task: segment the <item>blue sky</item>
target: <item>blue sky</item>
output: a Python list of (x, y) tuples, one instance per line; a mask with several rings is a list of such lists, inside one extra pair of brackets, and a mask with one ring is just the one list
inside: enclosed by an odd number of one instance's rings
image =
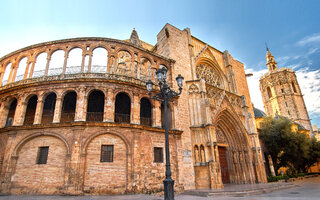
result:
[(0, 15), (0, 57), (26, 46), (42, 42), (75, 37), (104, 37), (120, 39), (128, 39), (134, 26), (138, 32), (140, 39), (151, 44), (155, 44), (157, 34), (165, 24), (169, 23), (181, 29), (190, 27), (192, 35), (222, 51), (227, 49), (233, 57), (244, 63), (247, 71), (255, 74), (248, 79), (252, 100), (256, 107), (263, 109), (258, 80), (261, 75), (266, 72), (265, 59), (265, 42), (267, 42), (270, 50), (278, 63), (278, 67), (289, 67), (295, 70), (302, 90), (312, 123), (320, 125), (320, 73), (320, 1), (312, 0), (301, 1), (291, 0), (274, 1), (246, 0), (216, 0), (206, 1), (200, 0), (194, 1), (180, 0), (150, 1), (144, 0), (129, 1), (119, 0), (115, 1), (101, 0), (57, 0), (51, 1), (47, 0), (1, 0)]

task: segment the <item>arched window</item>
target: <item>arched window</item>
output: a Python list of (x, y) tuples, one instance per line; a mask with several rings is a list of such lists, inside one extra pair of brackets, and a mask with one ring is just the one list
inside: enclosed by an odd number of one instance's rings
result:
[(7, 64), (7, 65), (5, 69), (4, 76), (3, 74), (2, 86), (7, 84), (8, 82), (8, 80), (9, 78), (12, 65), (12, 63), (11, 63)]
[(64, 97), (63, 102), (61, 116), (60, 122), (70, 122), (74, 121), (75, 112), (76, 106), (77, 95), (76, 92), (72, 91), (73, 92), (68, 92)]
[(147, 98), (142, 98), (140, 102), (140, 124), (150, 126), (152, 125), (152, 106), (150, 102)]
[(24, 77), (25, 72), (27, 64), (27, 57), (24, 57), (24, 58), (20, 60), (19, 65), (17, 71), (16, 77), (15, 78), (15, 82), (22, 80)]
[(52, 123), (54, 115), (55, 106), (56, 102), (56, 94), (54, 93), (50, 93), (45, 99), (43, 110), (42, 118), (41, 123), (44, 124)]
[(86, 117), (86, 121), (103, 121), (104, 106), (105, 96), (103, 92), (99, 90), (93, 90), (90, 94), (88, 98), (87, 113)]
[(296, 86), (295, 88), (295, 84), (292, 80), (292, 84), (293, 92), (296, 93), (297, 93)]
[(194, 155), (195, 163), (198, 163), (199, 161), (199, 149), (197, 145), (195, 145), (194, 148)]
[(107, 50), (105, 48), (99, 47), (94, 49), (92, 58), (91, 71), (93, 73), (105, 73), (107, 72), (108, 54)]
[(270, 87), (267, 87), (267, 93), (269, 98), (273, 97), (272, 96), (272, 93)]
[(36, 95), (33, 95), (28, 101), (28, 102), (25, 115), (24, 124), (25, 125), (32, 125), (34, 122), (35, 114), (37, 105), (37, 101), (38, 99)]
[(118, 95), (117, 93), (115, 104), (115, 122), (122, 123), (130, 123), (131, 104), (131, 102), (129, 96), (125, 93), (119, 93)]
[[(172, 111), (170, 106), (168, 104), (167, 111), (167, 120), (169, 129), (172, 129)], [(164, 108), (164, 104), (162, 101), (161, 106), (161, 124), (162, 128), (165, 128), (165, 121)]]
[(9, 111), (7, 116), (6, 127), (12, 126), (13, 122), (16, 109), (17, 104), (17, 100), (15, 97), (11, 102), (9, 107)]
[(205, 154), (205, 150), (203, 145), (201, 145), (200, 148), (200, 159), (201, 161), (199, 162), (205, 163), (206, 161)]
[(34, 68), (33, 73), (30, 77), (39, 77), (44, 76), (46, 66), (47, 62), (47, 53), (44, 52), (42, 53), (37, 56)]
[(65, 52), (62, 50), (57, 50), (52, 54), (49, 66), (48, 76), (58, 75), (62, 73), (62, 71), (64, 63), (64, 58)]
[(141, 60), (140, 75), (140, 79), (143, 80), (151, 80), (151, 74), (152, 66), (150, 60), (146, 58), (142, 58)]
[(82, 57), (82, 49), (78, 48), (73, 48), (73, 49), (69, 51), (68, 56), (66, 71), (65, 73), (68, 74), (75, 74), (80, 73), (81, 69)]

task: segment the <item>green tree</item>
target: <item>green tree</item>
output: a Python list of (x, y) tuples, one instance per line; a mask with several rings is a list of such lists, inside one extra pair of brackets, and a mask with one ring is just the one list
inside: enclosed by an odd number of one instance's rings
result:
[(285, 147), (287, 144), (288, 140), (292, 134), (291, 127), (292, 124), (290, 120), (284, 117), (277, 117), (276, 119), (271, 117), (265, 117), (263, 121), (263, 122), (259, 136), (263, 143), (264, 149), (271, 157), (272, 159), (276, 174), (278, 174), (278, 169), (282, 166), (283, 166), (284, 161), (280, 159), (285, 149)]
[(304, 134), (291, 131), (292, 123), (288, 118), (278, 116), (275, 118), (269, 117), (265, 117), (262, 126), (259, 136), (263, 144), (265, 152), (269, 154), (272, 158), (272, 159), (276, 174), (278, 174), (278, 169), (281, 167), (288, 167), (292, 170), (302, 172), (307, 172), (310, 167), (315, 163), (319, 161), (320, 155), (320, 142), (317, 142), (315, 138), (311, 139)]

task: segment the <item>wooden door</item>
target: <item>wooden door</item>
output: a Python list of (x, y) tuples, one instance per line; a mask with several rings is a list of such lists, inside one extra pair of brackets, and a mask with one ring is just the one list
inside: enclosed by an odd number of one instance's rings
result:
[(228, 170), (228, 165), (226, 151), (226, 147), (218, 147), (219, 156), (221, 171), (221, 175), (223, 184), (230, 183), (229, 175)]

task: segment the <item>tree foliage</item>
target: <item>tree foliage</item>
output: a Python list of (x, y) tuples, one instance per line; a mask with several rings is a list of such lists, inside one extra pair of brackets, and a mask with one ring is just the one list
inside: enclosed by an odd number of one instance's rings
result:
[(270, 117), (265, 117), (262, 126), (259, 136), (263, 144), (265, 150), (272, 158), (272, 159), (276, 174), (280, 167), (288, 167), (292, 170), (306, 172), (313, 164), (317, 162), (320, 157), (320, 143), (313, 139), (308, 138), (305, 134), (300, 133), (291, 131), (292, 123), (288, 118), (277, 116), (279, 117), (274, 118)]

